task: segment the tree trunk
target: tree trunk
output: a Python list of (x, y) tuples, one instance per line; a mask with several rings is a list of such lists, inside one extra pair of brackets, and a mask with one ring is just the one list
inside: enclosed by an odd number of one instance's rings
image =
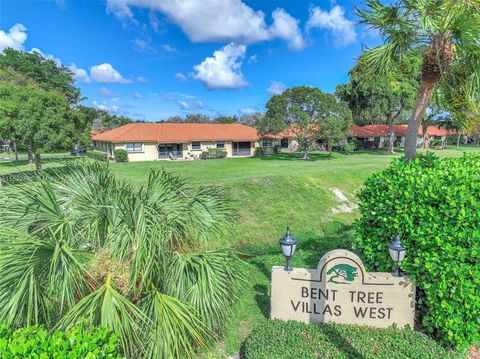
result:
[(18, 154), (16, 142), (13, 142), (15, 157), (15, 161), (18, 165), (19, 157), (18, 159)]
[(429, 146), (429, 139), (427, 131), (428, 129), (428, 122), (424, 122), (423, 124), (422, 122), (422, 148), (428, 150)]
[(412, 115), (408, 122), (408, 125), (405, 140), (405, 157), (407, 160), (416, 159), (417, 145), (418, 131), (421, 124), (423, 115), (428, 105), (430, 100), (437, 81), (427, 81), (422, 79), (421, 83), (420, 88), (417, 94), (413, 111)]
[(36, 152), (35, 155), (35, 162), (36, 170), (39, 171), (41, 170), (41, 158), (40, 153)]
[(458, 150), (460, 144), (461, 134), (459, 131), (457, 138), (457, 146), (456, 146)]
[(27, 150), (28, 162), (29, 164), (33, 164), (33, 154), (32, 147), (30, 144), (28, 147), (27, 145)]
[(309, 160), (308, 150), (308, 146), (305, 146), (304, 151), (303, 161), (304, 160)]
[(392, 115), (390, 115), (389, 118), (389, 137), (388, 150), (388, 154), (394, 154), (394, 142), (395, 138), (394, 123), (394, 119)]

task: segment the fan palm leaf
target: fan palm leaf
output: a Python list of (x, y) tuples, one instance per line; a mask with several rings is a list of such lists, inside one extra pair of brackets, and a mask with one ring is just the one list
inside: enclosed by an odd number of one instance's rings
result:
[(171, 266), (165, 285), (166, 293), (192, 304), (198, 312), (203, 321), (213, 330), (219, 330), (222, 324), (226, 321), (231, 309), (231, 305), (238, 297), (238, 289), (245, 280), (238, 259), (232, 253), (222, 250), (205, 252), (189, 253), (183, 254), (177, 253), (172, 261)]
[(109, 276), (108, 276), (105, 283), (96, 290), (79, 301), (58, 323), (56, 328), (61, 329), (65, 329), (73, 326), (86, 324), (109, 327), (119, 338), (125, 353), (130, 357), (141, 357), (145, 348), (145, 341), (146, 337), (141, 334), (150, 327), (150, 321), (141, 310), (126, 298), (114, 289)]
[(161, 293), (153, 284), (149, 292), (142, 302), (142, 308), (147, 317), (151, 319), (153, 323), (149, 343), (146, 354), (147, 358), (194, 358), (196, 349), (203, 347), (212, 340), (208, 328), (205, 326), (197, 315), (192, 305), (183, 302), (173, 297)]

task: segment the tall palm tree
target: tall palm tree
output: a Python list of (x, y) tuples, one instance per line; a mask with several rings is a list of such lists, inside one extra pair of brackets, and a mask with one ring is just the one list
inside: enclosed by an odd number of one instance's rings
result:
[(230, 235), (233, 212), (226, 197), (216, 188), (190, 186), (183, 179), (165, 172), (152, 172), (144, 186), (138, 189), (116, 179), (107, 165), (86, 164), (71, 169), (47, 181), (41, 178), (21, 184), (4, 186), (0, 194), (0, 320), (13, 325), (43, 324), (50, 328), (61, 329), (76, 325), (87, 324), (107, 326), (119, 336), (125, 355), (129, 357), (167, 358), (194, 357), (197, 349), (212, 342), (228, 315), (232, 302), (236, 300), (239, 287), (243, 281), (241, 264), (236, 256), (227, 250), (212, 250), (210, 242)]
[[(417, 136), (424, 112), (428, 106), (433, 92), (439, 86), (449, 102), (449, 111), (466, 120), (474, 119), (467, 114), (477, 99), (480, 88), (480, 0), (401, 0), (385, 6), (378, 0), (368, 0), (365, 9), (356, 9), (363, 23), (378, 31), (384, 40), (384, 45), (368, 50), (365, 56), (373, 71), (382, 71), (386, 73), (395, 68), (400, 59), (414, 55), (418, 51), (422, 52), (421, 79), (412, 114), (409, 120), (405, 144), (405, 157), (410, 160), (416, 157)], [(455, 76), (461, 71), (465, 76)]]

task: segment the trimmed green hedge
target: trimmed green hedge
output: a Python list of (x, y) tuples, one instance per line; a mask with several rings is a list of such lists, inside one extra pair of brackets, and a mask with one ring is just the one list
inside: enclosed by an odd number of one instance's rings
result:
[(103, 358), (121, 358), (118, 340), (114, 334), (110, 334), (107, 328), (90, 328), (74, 327), (64, 332), (58, 331), (50, 334), (44, 327), (29, 327), (17, 329), (13, 329), (3, 323), (0, 327), (0, 358), (4, 359), (17, 358), (92, 358), (100, 359)]
[(128, 162), (128, 152), (124, 149), (116, 149), (115, 148), (114, 153), (115, 162)]
[(107, 153), (98, 151), (87, 151), (87, 157), (91, 158), (98, 161), (104, 162), (108, 162), (108, 157)]
[(409, 162), (399, 159), (394, 160), (391, 165), (382, 172), (376, 173), (368, 178), (362, 191), (359, 195), (361, 218), (358, 222), (354, 246), (370, 271), (392, 271), (392, 263), (387, 252), (387, 243), (399, 233), (407, 251), (405, 259), (401, 264), (401, 269), (414, 278), (417, 286), (417, 307), (418, 317), (427, 332), (447, 345), (464, 347), (480, 341), (480, 155), (472, 154), (457, 158), (439, 158), (430, 153)]
[(394, 358), (464, 358), (465, 353), (448, 351), (424, 334), (407, 329), (400, 330), (392, 327), (386, 329), (365, 327), (350, 325), (326, 324), (306, 324), (292, 321), (286, 322), (275, 320), (264, 320), (250, 335), (243, 346), (243, 359), (307, 359), (332, 358), (336, 359), (345, 358), (383, 358), (387, 359)]

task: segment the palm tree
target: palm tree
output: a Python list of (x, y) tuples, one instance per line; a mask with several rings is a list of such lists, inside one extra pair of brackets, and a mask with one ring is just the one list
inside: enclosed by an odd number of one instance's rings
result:
[(138, 189), (116, 179), (107, 165), (85, 164), (70, 169), (49, 181), (40, 178), (23, 184), (6, 186), (0, 194), (0, 320), (12, 325), (43, 324), (52, 329), (63, 329), (76, 325), (89, 324), (106, 326), (116, 333), (126, 356), (163, 358), (194, 357), (196, 350), (211, 343), (220, 330), (229, 313), (229, 309), (237, 297), (239, 287), (243, 280), (241, 263), (229, 250), (213, 250), (211, 242), (230, 235), (233, 212), (226, 197), (216, 188), (190, 186), (183, 179), (165, 172), (152, 172), (145, 185)]
[[(408, 123), (405, 145), (405, 157), (410, 160), (416, 157), (417, 134), (425, 111), (429, 104), (432, 94), (436, 88), (441, 88), (449, 103), (449, 111), (467, 120), (472, 118), (466, 114), (474, 103), (480, 89), (480, 0), (401, 0), (385, 6), (378, 0), (368, 0), (365, 9), (356, 9), (363, 22), (378, 31), (384, 40), (384, 45), (368, 50), (365, 56), (373, 71), (381, 71), (386, 73), (394, 69), (399, 60), (412, 56), (420, 51), (422, 55), (421, 74), (420, 84), (416, 97), (412, 115)], [(463, 77), (455, 76), (460, 71), (467, 75)]]

